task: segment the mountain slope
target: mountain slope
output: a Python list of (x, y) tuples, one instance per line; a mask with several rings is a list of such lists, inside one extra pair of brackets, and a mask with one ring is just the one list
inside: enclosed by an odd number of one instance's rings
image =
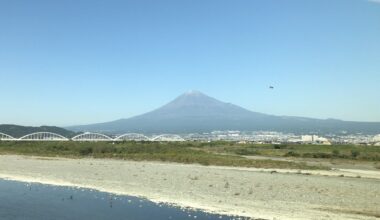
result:
[(110, 122), (89, 125), (68, 127), (75, 131), (93, 131), (113, 133), (135, 132), (150, 133), (177, 133), (200, 132), (207, 132), (215, 130), (239, 130), (243, 131), (264, 130), (268, 130), (290, 132), (318, 132), (322, 133), (342, 131), (355, 132), (380, 133), (380, 123), (358, 122), (349, 122), (337, 120), (325, 120), (297, 117), (284, 117), (264, 114), (250, 111), (232, 104), (222, 102), (201, 93), (192, 91), (184, 94), (162, 107), (147, 113), (127, 119), (122, 119)]
[(3, 124), (1, 125), (0, 126), (0, 132), (7, 134), (13, 137), (18, 138), (31, 133), (38, 132), (51, 132), (59, 134), (66, 137), (71, 137), (76, 133), (59, 127), (51, 126), (31, 127), (15, 125)]

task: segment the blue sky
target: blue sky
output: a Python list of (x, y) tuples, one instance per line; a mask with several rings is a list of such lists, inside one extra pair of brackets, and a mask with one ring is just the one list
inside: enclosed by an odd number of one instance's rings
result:
[[(149, 111), (162, 105), (190, 89), (195, 89), (221, 100), (233, 103), (254, 111), (278, 115), (288, 115), (361, 121), (380, 121), (380, 1), (352, 0), (162, 0), (109, 1), (79, 0), (52, 1), (0, 0), (0, 91), (1, 95), (0, 122), (28, 125), (57, 125), (61, 126), (108, 121), (133, 116)], [(267, 88), (271, 85), (275, 86), (274, 91)]]

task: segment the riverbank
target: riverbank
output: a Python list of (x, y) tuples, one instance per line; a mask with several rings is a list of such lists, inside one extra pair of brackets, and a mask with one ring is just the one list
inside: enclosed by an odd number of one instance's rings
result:
[[(269, 219), (380, 219), (380, 195), (380, 173), (376, 171), (371, 172), (346, 170), (303, 171), (293, 170), (222, 167), (155, 162), (141, 162), (106, 159), (76, 159), (2, 155), (0, 159), (0, 178), (29, 182), (37, 182), (49, 184), (85, 187), (118, 194), (144, 197), (153, 201), (172, 203), (177, 205), (203, 209), (210, 212), (229, 214)], [(358, 172), (362, 174), (359, 179)]]

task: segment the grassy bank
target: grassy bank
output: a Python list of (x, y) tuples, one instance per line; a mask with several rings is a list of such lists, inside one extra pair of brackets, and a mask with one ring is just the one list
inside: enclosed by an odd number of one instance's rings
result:
[(219, 151), (226, 152), (238, 155), (257, 155), (266, 156), (287, 157), (310, 158), (317, 158), (340, 159), (356, 160), (361, 161), (380, 161), (380, 147), (376, 146), (369, 146), (347, 145), (333, 145), (329, 146), (323, 145), (288, 145), (284, 144), (278, 145), (259, 145), (255, 144), (239, 145), (235, 144), (231, 146), (225, 146), (221, 149), (217, 147), (207, 146), (208, 150), (212, 152), (217, 152)]
[[(302, 169), (326, 169), (325, 167), (315, 166), (310, 166), (302, 163), (267, 160), (256, 160), (246, 159), (238, 155), (222, 155), (218, 152), (209, 150), (213, 147), (196, 142), (185, 142), (181, 143), (167, 142), (121, 142), (117, 143), (101, 142), (0, 142), (0, 154), (9, 154), (30, 155), (39, 156), (81, 158), (86, 157), (123, 159), (141, 161), (162, 161), (184, 163), (188, 164), (192, 163), (196, 163), (204, 165), (231, 166), (247, 167), (266, 168), (279, 168)], [(232, 149), (225, 150), (221, 148), (225, 153)], [(229, 144), (225, 143), (222, 145), (229, 145)]]

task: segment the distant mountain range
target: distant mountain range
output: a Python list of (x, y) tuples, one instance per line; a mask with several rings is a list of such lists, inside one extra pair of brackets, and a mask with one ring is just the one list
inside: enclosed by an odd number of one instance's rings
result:
[(232, 104), (219, 101), (200, 92), (192, 91), (184, 94), (167, 104), (155, 110), (135, 117), (108, 122), (95, 124), (74, 126), (66, 128), (73, 131), (87, 131), (109, 133), (124, 133), (128, 132), (151, 133), (173, 133), (208, 132), (218, 130), (228, 130), (255, 131), (259, 130), (304, 133), (314, 132), (319, 133), (336, 133), (344, 131), (350, 133), (362, 133), (375, 134), (380, 133), (380, 122), (355, 122), (330, 119), (325, 120), (301, 117), (279, 116), (271, 115), (250, 111), (241, 107)]
[(0, 126), (0, 132), (4, 133), (11, 136), (15, 138), (19, 138), (25, 135), (30, 134), (36, 132), (51, 132), (59, 134), (66, 137), (71, 137), (75, 135), (76, 133), (72, 131), (57, 127), (53, 126), (30, 127), (24, 126), (4, 124), (3, 124), (1, 125)]

